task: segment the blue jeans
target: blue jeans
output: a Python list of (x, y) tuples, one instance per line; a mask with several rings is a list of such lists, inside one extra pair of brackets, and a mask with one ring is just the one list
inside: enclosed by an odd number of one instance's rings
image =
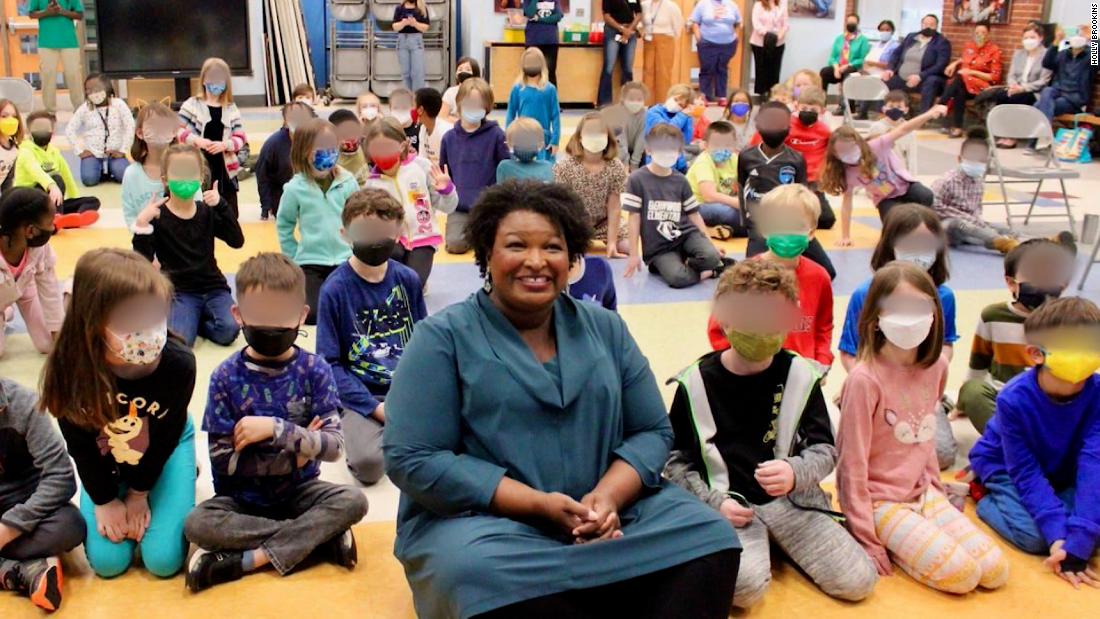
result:
[(618, 32), (609, 25), (604, 25), (604, 62), (598, 90), (597, 106), (601, 107), (611, 103), (613, 98), (613, 87), (612, 83), (615, 61), (619, 60), (621, 69), (621, 85), (633, 80), (633, 68), (638, 35), (633, 36), (625, 45), (615, 40)]
[(1033, 105), (1038, 109), (1049, 119), (1052, 120), (1058, 115), (1076, 113), (1081, 111), (1080, 106), (1076, 106), (1056, 88), (1047, 86), (1041, 90), (1038, 101)]
[(708, 101), (715, 101), (728, 96), (728, 66), (736, 50), (737, 41), (727, 44), (711, 43), (704, 39), (697, 44), (700, 68), (699, 79), (700, 91)]
[(405, 87), (415, 92), (425, 86), (424, 45), (422, 34), (416, 33), (403, 34), (399, 33), (397, 46), (400, 66)]
[[(161, 578), (171, 577), (181, 569), (189, 546), (184, 538), (184, 520), (195, 506), (196, 462), (193, 423), (188, 419), (178, 444), (166, 462), (158, 479), (149, 492), (148, 499), (151, 521), (140, 544), (143, 563), (147, 571)], [(135, 547), (138, 543), (128, 539), (116, 544), (98, 533), (94, 511), (95, 505), (87, 492), (80, 490), (80, 510), (87, 527), (85, 550), (89, 564), (99, 577), (110, 578), (123, 574), (132, 562)], [(124, 488), (119, 498), (126, 494)]]
[[(80, 174), (82, 184), (87, 187), (98, 185), (105, 176), (109, 176), (114, 181), (121, 183), (125, 172), (130, 163), (127, 158), (101, 158), (89, 157), (80, 159)], [(106, 174), (104, 169), (106, 163)]]
[(225, 289), (202, 293), (177, 292), (174, 297), (169, 320), (169, 329), (184, 339), (188, 346), (193, 346), (195, 339), (199, 335), (219, 345), (227, 346), (237, 338), (239, 327), (232, 315), (231, 311), (234, 301), (229, 291)]
[[(989, 493), (977, 503), (977, 513), (980, 518), (1000, 535), (1021, 550), (1030, 554), (1043, 555), (1047, 554), (1054, 540), (1045, 540), (1037, 525), (1025, 507), (1011, 478), (1006, 474), (998, 474), (982, 482)], [(1065, 504), (1067, 512), (1073, 512), (1075, 499), (1075, 488), (1069, 487), (1057, 492), (1059, 499)]]
[(742, 237), (745, 231), (742, 225), (741, 214), (740, 209), (719, 203), (705, 203), (700, 205), (699, 212), (707, 226), (717, 226), (721, 225), (728, 226), (734, 229), (735, 237), (737, 230), (742, 230)]

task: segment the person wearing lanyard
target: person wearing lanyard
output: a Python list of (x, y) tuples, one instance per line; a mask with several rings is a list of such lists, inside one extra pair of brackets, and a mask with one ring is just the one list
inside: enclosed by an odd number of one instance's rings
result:
[(604, 63), (598, 90), (597, 108), (612, 103), (612, 82), (615, 60), (620, 62), (622, 85), (633, 80), (633, 71), (634, 57), (637, 43), (638, 27), (642, 20), (642, 8), (640, 0), (602, 0), (602, 8), (604, 23)]
[(699, 84), (702, 95), (709, 101), (716, 101), (723, 105), (727, 96), (728, 80), (728, 65), (735, 52), (742, 20), (738, 7), (732, 0), (699, 0), (688, 20), (697, 45), (700, 67)]
[(66, 126), (66, 136), (80, 160), (80, 181), (87, 187), (98, 185), (106, 177), (121, 183), (129, 162), (126, 155), (134, 141), (135, 125), (132, 113), (124, 101), (116, 96), (111, 81), (100, 75), (92, 74), (85, 81), (86, 102), (75, 109), (72, 120)]
[(753, 5), (752, 12), (753, 30), (750, 39), (755, 65), (754, 93), (763, 99), (767, 97), (772, 87), (779, 82), (783, 54), (785, 49), (785, 38), (789, 29), (788, 0), (760, 0)]
[(648, 91), (646, 105), (651, 106), (667, 93), (673, 82), (673, 70), (680, 37), (684, 29), (684, 19), (682, 10), (677, 2), (670, 0), (647, 0), (644, 9), (643, 81)]

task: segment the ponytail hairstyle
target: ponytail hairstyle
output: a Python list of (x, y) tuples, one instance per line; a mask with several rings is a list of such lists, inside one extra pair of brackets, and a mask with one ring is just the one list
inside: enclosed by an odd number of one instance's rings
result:
[(105, 337), (112, 311), (123, 302), (138, 295), (152, 295), (163, 301), (167, 310), (173, 296), (171, 283), (145, 258), (133, 251), (116, 248), (99, 248), (88, 251), (77, 262), (73, 283), (71, 306), (80, 310), (67, 312), (55, 345), (47, 358), (42, 374), (40, 408), (51, 413), (56, 418), (92, 431), (99, 431), (117, 418), (117, 382), (106, 362), (108, 348)]

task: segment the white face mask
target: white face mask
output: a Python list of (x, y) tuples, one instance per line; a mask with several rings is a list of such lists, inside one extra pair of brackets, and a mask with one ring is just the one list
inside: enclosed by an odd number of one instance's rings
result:
[(836, 154), (840, 161), (847, 165), (854, 165), (859, 164), (862, 154), (859, 148), (856, 148), (851, 150), (838, 150)]
[(411, 112), (407, 110), (392, 110), (392, 116), (402, 125), (408, 125), (412, 123), (412, 119)]
[(651, 153), (651, 158), (654, 163), (661, 167), (670, 169), (674, 167), (679, 159), (681, 153), (677, 150), (663, 150), (661, 151), (655, 151)]
[(908, 315), (902, 314), (880, 315), (878, 325), (888, 341), (903, 350), (911, 350), (917, 348), (927, 338), (934, 320), (934, 314), (926, 314)]
[(362, 109), (360, 116), (362, 120), (371, 121), (375, 120), (379, 115), (379, 111), (377, 107), (373, 106), (369, 106)]
[(624, 101), (624, 106), (630, 113), (635, 114), (641, 111), (644, 107), (644, 102), (640, 101), (632, 100)]
[(1085, 47), (1088, 43), (1088, 40), (1084, 37), (1079, 35), (1070, 38), (1069, 40), (1071, 49), (1080, 49)]
[(90, 102), (97, 106), (102, 104), (107, 100), (107, 95), (105, 91), (96, 91), (89, 94), (88, 98)]
[(582, 134), (580, 141), (583, 148), (587, 151), (593, 153), (601, 153), (607, 148), (608, 140), (606, 134)]
[(667, 111), (673, 114), (679, 113), (683, 109), (682, 107), (675, 98), (670, 98), (663, 104)]
[(895, 251), (895, 257), (897, 260), (911, 263), (926, 271), (932, 267), (937, 258), (937, 252), (913, 252)]
[(155, 362), (159, 357), (167, 342), (167, 319), (147, 329), (120, 334), (108, 329), (108, 333), (118, 340), (119, 349), (115, 350), (115, 346), (110, 346), (111, 350), (125, 363), (133, 365), (147, 365)]
[(882, 42), (886, 42), (890, 41), (893, 37), (893, 32), (887, 31), (880, 31), (880, 39)]
[(1039, 47), (1040, 43), (1040, 39), (1028, 38), (1024, 38), (1022, 41), (1022, 45), (1026, 51), (1032, 51)]

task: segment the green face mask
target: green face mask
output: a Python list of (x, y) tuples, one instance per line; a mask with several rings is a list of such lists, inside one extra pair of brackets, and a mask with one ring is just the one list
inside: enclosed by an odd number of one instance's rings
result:
[(174, 195), (181, 199), (186, 200), (192, 199), (200, 189), (201, 185), (199, 180), (169, 180), (167, 183), (169, 191)]
[(778, 257), (784, 259), (793, 259), (803, 254), (806, 250), (809, 244), (809, 237), (805, 234), (777, 234), (768, 236), (766, 240), (768, 248)]
[(781, 350), (787, 333), (781, 332), (762, 334), (743, 332), (731, 329), (726, 329), (725, 334), (732, 348), (744, 359), (751, 362), (762, 362), (774, 356)]

